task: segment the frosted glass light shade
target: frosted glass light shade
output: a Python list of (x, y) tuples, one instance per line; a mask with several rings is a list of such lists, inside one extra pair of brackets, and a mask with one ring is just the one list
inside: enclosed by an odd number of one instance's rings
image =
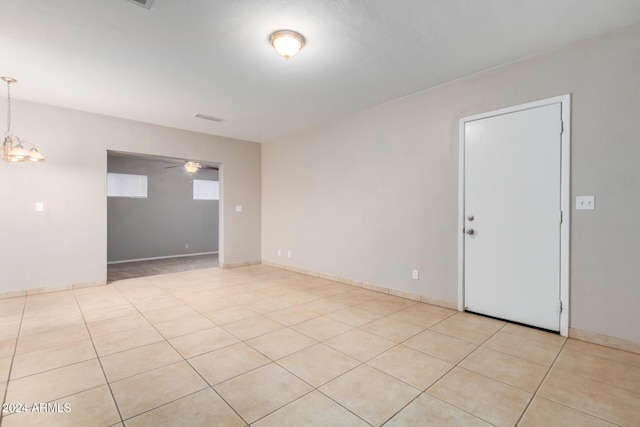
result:
[(36, 148), (32, 148), (28, 153), (28, 159), (32, 162), (40, 162), (44, 161), (44, 157), (43, 156)]
[(304, 37), (300, 34), (296, 32), (288, 30), (275, 31), (271, 36), (271, 43), (277, 52), (277, 53), (287, 59), (297, 54), (304, 45), (305, 43)]
[(29, 156), (29, 152), (20, 144), (18, 144), (11, 149), (9, 153), (9, 159), (13, 162), (24, 161), (25, 158)]

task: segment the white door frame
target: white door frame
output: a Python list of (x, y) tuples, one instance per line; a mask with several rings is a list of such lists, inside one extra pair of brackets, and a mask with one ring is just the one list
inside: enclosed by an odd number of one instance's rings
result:
[(569, 302), (570, 274), (570, 212), (571, 207), (570, 188), (570, 107), (571, 98), (570, 94), (564, 95), (536, 101), (502, 109), (461, 118), (459, 124), (459, 162), (458, 243), (458, 310), (463, 312), (465, 307), (464, 294), (464, 248), (465, 208), (464, 204), (465, 198), (464, 188), (465, 176), (465, 124), (472, 121), (538, 107), (559, 103), (561, 104), (561, 118), (563, 125), (563, 131), (561, 135), (561, 203), (562, 217), (560, 243), (560, 299), (562, 306), (562, 310), (560, 314), (560, 334), (568, 337), (569, 327), (569, 314), (570, 306)]

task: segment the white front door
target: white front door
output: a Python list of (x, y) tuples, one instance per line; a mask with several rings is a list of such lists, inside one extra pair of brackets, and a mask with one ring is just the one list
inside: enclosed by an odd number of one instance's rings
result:
[(559, 102), (464, 122), (464, 260), (464, 308), (469, 311), (556, 331), (560, 331), (561, 221), (562, 111), (562, 104)]

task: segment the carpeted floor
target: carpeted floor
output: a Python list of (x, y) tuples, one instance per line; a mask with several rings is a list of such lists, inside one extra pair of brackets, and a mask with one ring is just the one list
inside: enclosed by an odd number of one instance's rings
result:
[(112, 264), (108, 264), (107, 269), (107, 282), (109, 283), (120, 280), (164, 274), (181, 272), (215, 267), (219, 266), (217, 253), (210, 255), (202, 255), (151, 260)]

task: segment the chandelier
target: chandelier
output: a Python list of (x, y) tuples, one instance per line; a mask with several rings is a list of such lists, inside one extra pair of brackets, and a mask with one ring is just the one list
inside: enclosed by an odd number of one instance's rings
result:
[[(21, 162), (28, 161), (36, 163), (44, 161), (44, 157), (35, 147), (31, 142), (19, 138), (11, 134), (11, 107), (10, 84), (18, 82), (13, 78), (4, 76), (0, 78), (7, 83), (7, 128), (2, 146), (2, 160), (9, 162)], [(32, 148), (28, 151), (24, 146), (26, 144)]]

